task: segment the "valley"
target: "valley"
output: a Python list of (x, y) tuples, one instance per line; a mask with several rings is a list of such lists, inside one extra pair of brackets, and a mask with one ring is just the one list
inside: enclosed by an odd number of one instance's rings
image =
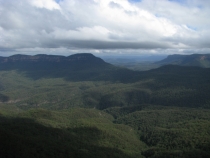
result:
[(210, 69), (201, 67), (177, 65), (164, 65), (154, 69), (146, 71), (135, 71), (109, 64), (91, 54), (76, 54), (68, 57), (43, 55), (29, 56), (18, 55), (0, 59), (0, 131), (1, 149), (0, 154), (4, 157), (30, 157), (64, 157), (122, 157), (129, 158), (145, 157), (149, 158), (176, 157), (209, 157), (210, 139), (210, 100), (209, 96), (210, 92)]

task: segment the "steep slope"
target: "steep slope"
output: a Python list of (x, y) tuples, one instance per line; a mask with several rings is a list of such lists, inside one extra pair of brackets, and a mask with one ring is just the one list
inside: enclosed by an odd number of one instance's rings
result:
[(208, 68), (210, 67), (210, 54), (194, 54), (190, 55), (170, 55), (165, 59), (158, 62), (157, 63), (157, 64), (164, 65), (172, 64), (176, 65), (187, 66), (196, 66)]

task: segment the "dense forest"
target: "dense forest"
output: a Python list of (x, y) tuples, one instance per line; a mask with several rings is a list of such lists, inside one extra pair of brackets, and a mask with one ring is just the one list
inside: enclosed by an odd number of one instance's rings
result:
[(210, 69), (190, 66), (166, 65), (159, 68), (146, 71), (133, 71), (125, 68), (113, 66), (90, 54), (78, 54), (69, 57), (41, 55), (31, 56), (16, 55), (14, 56), (0, 59), (0, 139), (1, 143), (0, 148), (0, 156), (9, 158), (18, 157), (80, 157), (107, 157), (144, 158), (181, 157), (185, 158), (200, 157), (210, 157), (210, 80)]

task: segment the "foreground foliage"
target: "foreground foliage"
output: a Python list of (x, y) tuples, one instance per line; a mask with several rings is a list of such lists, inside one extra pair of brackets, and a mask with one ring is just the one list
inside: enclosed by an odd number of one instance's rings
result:
[(43, 109), (32, 109), (24, 111), (14, 106), (8, 107), (1, 106), (0, 127), (0, 139), (1, 143), (0, 153), (1, 157), (89, 157), (129, 157), (133, 158), (138, 157), (183, 157), (187, 158), (194, 157), (210, 157), (209, 149), (210, 145), (210, 110), (200, 109), (182, 108), (146, 105), (130, 107), (115, 107), (107, 109), (103, 111), (94, 109), (74, 108), (67, 110), (56, 111)]
[(115, 116), (117, 116), (115, 122), (125, 124), (130, 126), (137, 130), (141, 141), (145, 142), (149, 148), (145, 150), (142, 154), (148, 157), (169, 157), (173, 155), (176, 157), (210, 157), (209, 147), (210, 148), (210, 110), (199, 109), (179, 108), (144, 105), (141, 110), (136, 109), (135, 112), (133, 109), (137, 107), (133, 107), (130, 111), (123, 108), (113, 108), (105, 110)]
[(141, 157), (141, 151), (146, 145), (140, 141), (132, 128), (126, 125), (114, 124), (112, 123), (113, 117), (101, 111), (90, 109), (74, 109), (62, 111), (52, 111), (41, 109), (34, 109), (16, 114), (16, 117), (0, 116), (0, 138), (1, 144), (0, 153), (1, 157), (74, 157), (126, 157)]

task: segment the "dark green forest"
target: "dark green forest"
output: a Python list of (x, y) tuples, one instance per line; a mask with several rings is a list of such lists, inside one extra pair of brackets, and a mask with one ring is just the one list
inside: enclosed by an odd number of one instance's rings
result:
[(26, 56), (18, 55), (0, 59), (0, 152), (0, 156), (5, 158), (44, 157), (66, 157), (75, 158), (100, 157), (104, 158), (109, 157), (124, 158), (161, 158), (166, 157), (201, 158), (210, 157), (210, 69), (192, 66), (167, 65), (147, 71), (134, 71), (123, 68), (116, 67), (90, 54), (80, 54), (67, 57), (41, 55), (33, 56)]

